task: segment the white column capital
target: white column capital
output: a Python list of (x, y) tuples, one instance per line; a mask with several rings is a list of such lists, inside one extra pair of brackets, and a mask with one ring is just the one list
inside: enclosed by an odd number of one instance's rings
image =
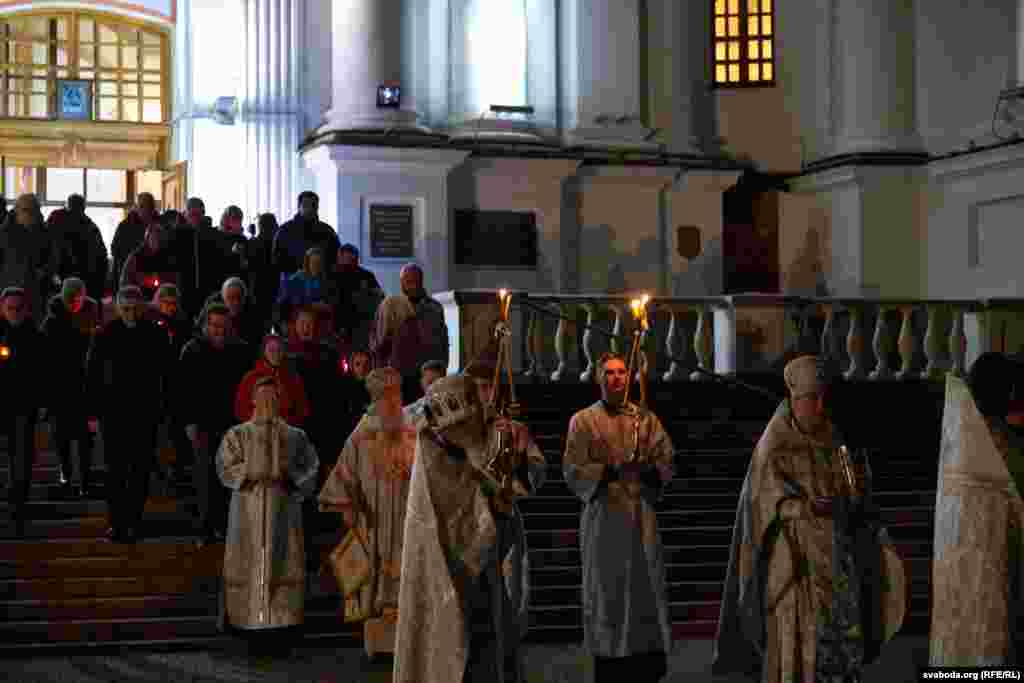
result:
[(442, 149), (402, 148), (371, 146), (321, 145), (312, 148), (303, 153), (304, 163), (311, 168), (330, 167), (341, 175), (351, 175), (356, 176), (379, 175), (445, 176), (469, 156), (469, 151)]

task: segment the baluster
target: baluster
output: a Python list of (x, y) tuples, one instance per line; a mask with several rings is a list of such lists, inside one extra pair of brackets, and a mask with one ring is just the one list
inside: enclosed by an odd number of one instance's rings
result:
[(610, 349), (612, 353), (620, 355), (625, 355), (624, 344), (621, 338), (624, 327), (623, 319), (624, 319), (623, 313), (624, 307), (619, 304), (609, 304), (608, 308), (613, 311), (615, 316), (612, 331), (613, 336), (610, 341)]
[(846, 340), (846, 347), (850, 362), (849, 367), (843, 376), (848, 380), (859, 378), (863, 375), (862, 359), (864, 344), (862, 325), (862, 308), (858, 305), (849, 305), (850, 325)]
[(528, 331), (527, 346), (527, 350), (531, 360), (531, 365), (529, 370), (525, 374), (536, 379), (541, 378), (545, 376), (543, 353), (543, 326), (544, 322), (542, 314), (538, 311), (534, 311), (532, 314)]
[(575, 307), (568, 304), (559, 304), (559, 310), (561, 315), (559, 319), (555, 337), (555, 348), (558, 360), (558, 366), (551, 375), (551, 380), (557, 382), (567, 375), (569, 360), (573, 354), (575, 343), (575, 324), (572, 319), (575, 312)]
[(964, 327), (964, 310), (960, 307), (955, 305), (951, 308), (952, 322), (948, 343), (952, 367), (950, 371), (954, 376), (961, 377), (965, 376), (964, 370), (967, 342)]
[(682, 310), (674, 306), (669, 309), (670, 313), (670, 324), (666, 341), (666, 349), (670, 358), (670, 367), (662, 376), (663, 381), (679, 381), (685, 378), (685, 374), (682, 368), (683, 356), (687, 347), (683, 344), (683, 333)]
[(799, 319), (799, 336), (797, 344), (798, 350), (802, 353), (812, 354), (816, 353), (819, 342), (814, 336), (813, 331), (813, 315), (815, 311), (815, 307), (811, 305), (805, 305), (800, 308)]
[(586, 328), (583, 335), (582, 342), (583, 352), (587, 362), (586, 367), (580, 376), (580, 382), (587, 383), (594, 381), (595, 371), (597, 356), (593, 343), (596, 335), (591, 330), (595, 323), (597, 307), (595, 303), (585, 303), (582, 308), (586, 311)]
[(913, 306), (907, 305), (900, 308), (902, 315), (902, 320), (900, 332), (897, 343), (897, 347), (901, 358), (901, 366), (896, 378), (905, 379), (910, 376), (915, 346), (915, 340), (913, 335), (912, 322)]
[(873, 351), (876, 357), (876, 366), (869, 376), (870, 380), (882, 380), (890, 378), (893, 371), (889, 365), (889, 355), (891, 351), (891, 337), (887, 334), (886, 315), (890, 309), (885, 306), (879, 306), (872, 344)]
[(831, 359), (834, 357), (832, 340), (834, 323), (834, 304), (824, 304), (825, 318), (821, 338), (821, 349), (820, 354), (823, 359)]
[(920, 375), (922, 379), (936, 380), (942, 378), (943, 370), (939, 366), (939, 358), (942, 352), (942, 342), (940, 332), (942, 307), (934, 304), (926, 305), (927, 327), (924, 342), (924, 350), (927, 360), (927, 365)]
[[(697, 364), (700, 369), (707, 371), (712, 371), (712, 355), (713, 345), (711, 312), (705, 303), (698, 306), (698, 318), (694, 338), (694, 348), (697, 358)], [(696, 370), (690, 374), (691, 381), (701, 381), (709, 379), (709, 375)]]
[[(647, 308), (648, 315), (649, 329), (645, 331), (641, 330), (637, 362), (637, 371), (634, 377), (634, 381), (641, 382), (641, 372), (649, 374), (650, 368), (648, 361), (648, 356), (645, 349), (645, 345), (654, 323), (654, 319), (655, 307), (653, 303), (648, 303)], [(635, 321), (636, 326), (639, 327), (639, 321)]]

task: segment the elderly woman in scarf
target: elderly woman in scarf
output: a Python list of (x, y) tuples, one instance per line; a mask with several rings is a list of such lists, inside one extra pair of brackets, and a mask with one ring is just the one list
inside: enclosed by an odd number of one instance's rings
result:
[[(350, 622), (364, 621), (366, 651), (372, 657), (376, 652), (391, 653), (394, 649), (394, 630), (397, 617), (400, 572), (406, 505), (416, 445), (416, 431), (401, 405), (401, 377), (393, 368), (379, 368), (370, 372), (365, 382), (373, 403), (349, 438), (319, 496), (320, 511), (342, 513), (346, 527), (355, 531), (365, 554), (365, 581), (345, 596), (345, 619)], [(392, 670), (386, 656), (374, 664), (386, 671)]]
[(778, 408), (758, 442), (741, 491), (715, 649), (714, 673), (740, 672), (759, 677), (765, 683), (849, 683), (861, 680), (862, 668), (878, 655), (880, 646), (900, 628), (905, 608), (904, 568), (871, 506), (871, 478), (865, 462), (853, 466), (839, 434), (826, 412), (828, 387), (816, 356), (801, 356), (788, 363), (783, 372), (789, 396)]

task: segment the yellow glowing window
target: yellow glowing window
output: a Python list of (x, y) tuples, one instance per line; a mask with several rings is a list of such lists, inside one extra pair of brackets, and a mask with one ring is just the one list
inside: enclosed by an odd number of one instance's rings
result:
[(714, 0), (713, 45), (715, 84), (721, 86), (774, 85), (774, 58), (773, 39), (774, 25), (771, 0)]

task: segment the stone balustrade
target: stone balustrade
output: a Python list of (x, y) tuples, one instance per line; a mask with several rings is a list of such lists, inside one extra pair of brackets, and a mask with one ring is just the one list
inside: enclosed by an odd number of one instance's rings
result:
[[(707, 380), (709, 370), (720, 374), (778, 372), (794, 353), (822, 353), (840, 365), (846, 379), (871, 381), (943, 378), (948, 371), (961, 375), (984, 350), (1015, 353), (1024, 349), (1024, 299), (942, 300), (811, 298), (747, 294), (712, 297), (653, 297), (648, 304), (649, 329), (644, 336), (640, 363), (646, 364), (649, 379), (669, 382)], [(630, 352), (634, 332), (639, 324), (628, 305), (637, 294), (556, 294), (513, 291), (510, 321), (513, 332), (513, 371), (525, 381), (593, 382), (597, 361), (604, 351)], [(451, 345), (450, 370), (460, 370), (486, 347), (499, 316), (497, 289), (448, 291), (435, 296), (445, 307)]]

